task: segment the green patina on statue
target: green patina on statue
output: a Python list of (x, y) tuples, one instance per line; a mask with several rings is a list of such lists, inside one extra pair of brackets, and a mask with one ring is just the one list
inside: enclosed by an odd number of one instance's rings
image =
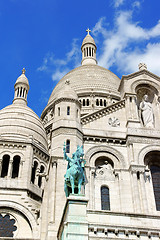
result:
[(87, 162), (83, 159), (84, 153), (83, 146), (77, 146), (77, 148), (76, 152), (72, 154), (72, 158), (68, 157), (66, 153), (66, 146), (64, 142), (64, 146), (63, 150), (64, 154), (64, 159), (68, 161), (68, 164), (66, 174), (63, 176), (65, 177), (64, 190), (67, 198), (71, 192), (73, 194), (77, 193), (80, 194), (81, 192), (81, 187), (85, 182), (84, 167), (86, 163)]

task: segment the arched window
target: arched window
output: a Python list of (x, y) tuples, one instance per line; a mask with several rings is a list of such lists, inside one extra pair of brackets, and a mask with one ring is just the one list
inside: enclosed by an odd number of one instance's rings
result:
[(12, 178), (17, 178), (19, 174), (19, 170), (20, 160), (20, 156), (14, 156), (13, 160), (12, 171)]
[(70, 153), (70, 140), (67, 140), (66, 143), (66, 153)]
[(19, 97), (19, 87), (17, 90), (17, 97)]
[(100, 106), (103, 106), (103, 103), (101, 98), (100, 101)]
[(105, 186), (102, 186), (101, 189), (101, 209), (104, 210), (110, 210), (110, 201), (109, 192), (109, 188)]
[(20, 89), (20, 97), (22, 97), (22, 86)]
[(83, 99), (83, 106), (85, 106), (85, 99)]
[(89, 106), (89, 99), (87, 99), (87, 106)]
[(58, 116), (60, 116), (60, 107), (58, 107)]
[(106, 100), (104, 100), (104, 105), (106, 108)]
[(152, 178), (154, 193), (155, 198), (156, 206), (157, 211), (160, 211), (160, 166), (152, 165), (150, 167)]
[(67, 106), (67, 115), (70, 115), (70, 106)]
[(96, 105), (99, 106), (99, 99), (96, 99)]
[(32, 168), (31, 179), (31, 181), (34, 185), (36, 175), (36, 171), (38, 164), (35, 160), (34, 163), (34, 164)]
[[(39, 176), (38, 179), (38, 183), (39, 189), (41, 187), (42, 183), (42, 176)], [(44, 166), (41, 165), (40, 169), (40, 173), (41, 175), (44, 171)]]
[(4, 155), (3, 157), (2, 164), (1, 177), (3, 178), (7, 176), (8, 175), (8, 171), (10, 156), (8, 155)]
[(88, 46), (86, 49), (87, 53), (87, 58), (88, 56)]
[(86, 57), (86, 51), (84, 47), (84, 57)]
[(145, 165), (149, 167), (151, 174), (153, 186), (153, 188), (155, 199), (156, 207), (157, 211), (160, 211), (160, 151), (151, 151), (146, 154), (144, 160)]

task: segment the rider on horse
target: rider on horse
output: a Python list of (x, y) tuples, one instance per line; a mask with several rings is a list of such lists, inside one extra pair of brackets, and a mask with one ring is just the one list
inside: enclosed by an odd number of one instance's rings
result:
[(78, 194), (80, 194), (81, 189), (81, 185), (84, 184), (85, 180), (84, 170), (84, 166), (86, 162), (83, 158), (84, 155), (83, 146), (77, 146), (77, 148), (76, 152), (72, 154), (72, 158), (68, 157), (66, 153), (66, 148), (64, 143), (63, 153), (64, 151), (64, 160), (65, 158), (68, 162), (67, 170), (65, 176), (64, 174), (65, 180), (64, 188), (67, 198), (69, 195), (68, 187), (71, 187), (72, 189), (72, 194), (74, 194), (74, 191), (75, 187), (78, 188)]

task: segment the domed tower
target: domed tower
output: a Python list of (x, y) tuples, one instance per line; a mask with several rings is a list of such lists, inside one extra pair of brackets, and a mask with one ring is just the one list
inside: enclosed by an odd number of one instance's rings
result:
[[(82, 145), (82, 131), (80, 121), (80, 109), (81, 105), (79, 101), (78, 102), (78, 97), (76, 93), (70, 86), (70, 82), (66, 79), (65, 85), (63, 89), (57, 93), (55, 101), (55, 112), (53, 124), (52, 129), (52, 155), (54, 156), (59, 155), (57, 156), (62, 156), (62, 146), (64, 142), (66, 143), (67, 147), (67, 151), (68, 153), (72, 152), (76, 149), (77, 145)], [(62, 144), (62, 140), (63, 138), (63, 142)]]
[(0, 215), (2, 222), (7, 224), (7, 226), (13, 226), (2, 236), (9, 237), (23, 238), (25, 232), (25, 238), (30, 239), (34, 238), (38, 239), (40, 236), (39, 222), (41, 214), (41, 206), (45, 181), (44, 175), (46, 174), (49, 157), (45, 130), (40, 119), (27, 105), (27, 96), (29, 88), (28, 78), (25, 75), (25, 71), (23, 68), (22, 74), (17, 80), (15, 84), (15, 94), (13, 104), (4, 108), (0, 112)]
[(93, 65), (97, 64), (96, 56), (96, 52), (97, 48), (94, 40), (90, 34), (91, 30), (88, 29), (86, 30), (88, 34), (87, 35), (84, 39), (82, 43), (81, 49), (82, 51), (82, 59), (81, 64), (84, 65)]
[(15, 93), (13, 103), (17, 103), (17, 101), (20, 105), (20, 103), (23, 104), (27, 105), (27, 96), (29, 89), (29, 83), (27, 77), (25, 75), (25, 70), (23, 67), (22, 73), (18, 79), (17, 80), (14, 87), (15, 89)]

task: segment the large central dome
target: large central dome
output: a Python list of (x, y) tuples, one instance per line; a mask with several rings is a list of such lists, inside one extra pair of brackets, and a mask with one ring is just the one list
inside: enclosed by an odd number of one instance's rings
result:
[(55, 99), (58, 91), (60, 91), (65, 85), (66, 80), (69, 80), (71, 88), (73, 88), (77, 94), (79, 96), (86, 93), (91, 91), (92, 89), (94, 92), (101, 93), (111, 93), (114, 95), (119, 96), (118, 88), (120, 83), (120, 80), (115, 74), (108, 70), (104, 68), (97, 65), (83, 65), (71, 71), (62, 78), (56, 86), (53, 91), (49, 99), (48, 104), (52, 103)]
[(83, 40), (81, 48), (82, 53), (82, 57), (81, 66), (76, 68), (65, 75), (58, 83), (54, 89), (49, 99), (48, 103), (41, 116), (43, 120), (46, 113), (51, 110), (54, 105), (56, 100), (58, 100), (59, 92), (62, 92), (65, 87), (67, 81), (68, 82), (72, 91), (75, 91), (75, 93), (78, 97), (79, 102), (81, 102), (81, 116), (89, 113), (109, 105), (120, 100), (120, 94), (118, 90), (120, 83), (120, 79), (113, 73), (107, 69), (104, 68), (97, 65), (96, 54), (97, 47), (94, 40), (89, 33), (90, 31), (88, 28), (87, 32), (89, 32)]

